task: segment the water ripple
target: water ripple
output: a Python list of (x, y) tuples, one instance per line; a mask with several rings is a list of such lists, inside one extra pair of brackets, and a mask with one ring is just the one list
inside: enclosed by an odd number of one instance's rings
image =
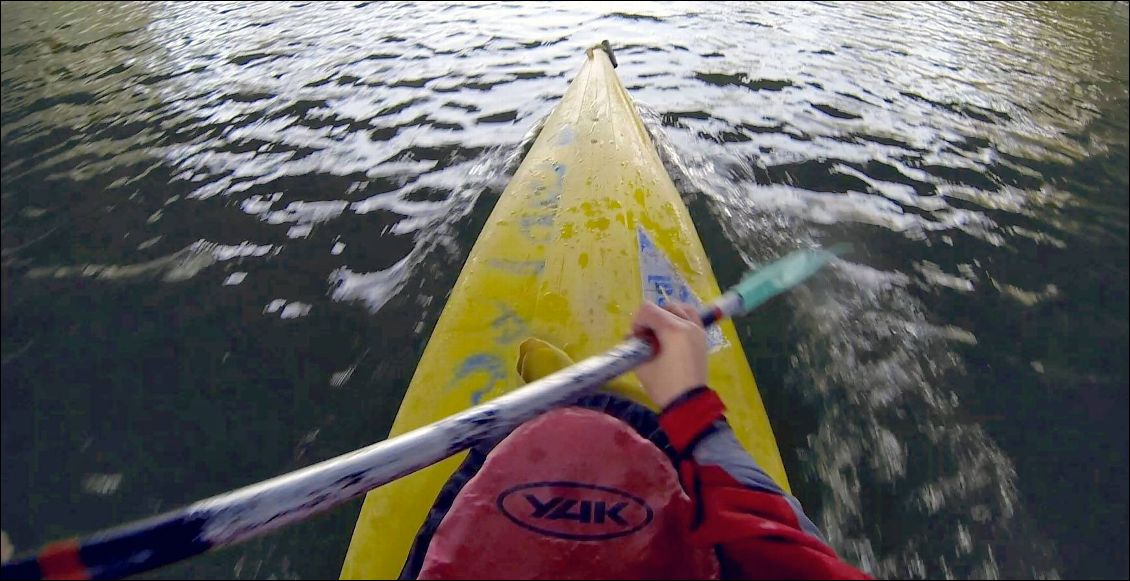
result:
[[(608, 37), (617, 47), (619, 70), (689, 207), (721, 281), (794, 248), (848, 240), (858, 249), (811, 288), (791, 295), (775, 327), (740, 326), (799, 494), (841, 553), (876, 574), (899, 577), (1117, 575), (1125, 535), (1091, 534), (1095, 557), (1056, 554), (1053, 544), (1088, 528), (1125, 531), (1125, 458), (1108, 460), (1080, 433), (1124, 429), (1106, 409), (1125, 410), (1127, 183), (1127, 20), (1125, 3), (833, 3), (565, 5), (388, 3), (95, 3), (3, 4), (0, 197), (3, 213), (5, 463), (4, 532), (20, 548), (197, 498), (279, 472), (298, 456), (310, 462), (379, 439), (471, 245), (504, 186), (577, 67), (582, 49)], [(352, 524), (349, 516), (203, 560), (184, 575), (333, 576)], [(1095, 486), (1085, 462), (1120, 470), (1101, 481), (1124, 483), (1106, 510), (1082, 505), (1075, 490)], [(49, 499), (84, 494), (84, 511), (64, 515), (41, 503), (8, 502), (35, 493)], [(11, 410), (38, 409), (42, 397), (77, 403), (50, 423)], [(1064, 429), (1041, 441), (1023, 428), (1052, 422)], [(185, 458), (183, 465), (144, 468), (139, 458)], [(306, 390), (332, 384), (334, 396)]]

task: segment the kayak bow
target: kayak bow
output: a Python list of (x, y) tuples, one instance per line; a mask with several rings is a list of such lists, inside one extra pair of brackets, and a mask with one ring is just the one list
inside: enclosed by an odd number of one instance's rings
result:
[[(500, 397), (523, 384), (515, 365), (520, 345), (528, 336), (547, 340), (578, 362), (620, 342), (638, 305), (646, 300), (662, 304), (666, 299), (694, 302), (720, 294), (708, 260), (682, 198), (667, 173), (631, 99), (616, 74), (604, 44), (587, 52), (585, 62), (496, 204), (468, 258), (422, 356), (392, 428), (393, 437), (460, 412), (473, 405)], [(396, 578), (412, 542), (441, 488), (461, 462), (462, 454), (370, 492), (359, 516), (342, 572), (342, 578)], [(713, 351), (708, 380), (729, 406), (729, 420), (740, 441), (773, 479), (788, 491), (788, 483), (771, 428), (734, 326), (724, 321), (710, 335)], [(647, 400), (634, 375), (616, 382), (617, 394), (647, 404)]]

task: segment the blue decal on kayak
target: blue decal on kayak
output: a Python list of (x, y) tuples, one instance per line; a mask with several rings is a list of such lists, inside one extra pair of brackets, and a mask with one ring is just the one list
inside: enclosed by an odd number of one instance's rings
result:
[(660, 275), (648, 274), (646, 286), (654, 289), (657, 296), (655, 303), (660, 306), (664, 306), (669, 302), (669, 298), (673, 296), (676, 291), (674, 283), (669, 275)]
[(564, 125), (560, 130), (557, 137), (557, 144), (560, 146), (566, 146), (570, 144), (574, 141), (574, 131), (572, 127), (568, 125)]
[[(526, 213), (519, 218), (518, 225), (521, 232), (532, 241), (543, 243), (548, 242), (553, 236), (553, 227), (556, 217), (556, 211), (559, 205), (563, 189), (563, 182), (566, 171), (566, 165), (559, 163), (552, 163), (551, 167), (554, 174), (554, 182), (550, 187), (540, 184), (535, 186), (533, 191), (529, 198), (529, 208)], [(534, 230), (542, 227), (548, 228), (544, 232)]]
[(534, 227), (537, 226), (549, 227), (553, 225), (554, 217), (551, 213), (547, 215), (533, 216), (525, 216), (519, 221), (522, 228), (528, 231)]
[(556, 210), (563, 192), (563, 187), (564, 179), (567, 169), (567, 165), (557, 162), (553, 163), (553, 170), (555, 178), (553, 186), (550, 193), (552, 197), (553, 203), (552, 207)]
[(559, 204), (560, 198), (560, 190), (556, 191), (543, 185), (537, 185), (531, 198), (531, 205), (540, 210), (545, 210), (549, 211), (556, 210)]
[(496, 341), (499, 343), (511, 343), (528, 336), (531, 334), (526, 320), (521, 317), (510, 307), (502, 303), (496, 305), (500, 312), (499, 316), (492, 320), (491, 325), (496, 332)]
[(504, 380), (506, 376), (504, 363), (496, 356), (488, 354), (476, 354), (465, 358), (454, 374), (449, 385), (449, 389), (475, 373), (487, 373), (487, 381), (483, 386), (471, 392), (471, 404), (479, 404), (485, 394), (490, 392), (498, 383)]
[(540, 275), (544, 270), (545, 264), (545, 260), (523, 260), (501, 259), (492, 258), (487, 260), (487, 264), (491, 267), (509, 272), (509, 273), (521, 275)]
[[(662, 250), (656, 245), (643, 227), (637, 227), (640, 273), (643, 299), (662, 306), (670, 302), (684, 302), (701, 308), (702, 303), (682, 277), (678, 273)], [(712, 352), (728, 345), (718, 326), (712, 326), (708, 332), (708, 345)]]

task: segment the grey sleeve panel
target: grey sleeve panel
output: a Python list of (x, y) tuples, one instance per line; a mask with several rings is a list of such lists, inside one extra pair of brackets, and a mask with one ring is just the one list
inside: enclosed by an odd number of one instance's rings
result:
[(714, 424), (715, 430), (698, 442), (692, 453), (694, 460), (700, 465), (711, 465), (720, 467), (741, 484), (746, 487), (758, 491), (782, 496), (793, 510), (802, 530), (826, 543), (824, 536), (804, 512), (800, 502), (794, 497), (788, 494), (766, 473), (755, 462), (737, 440), (728, 424), (722, 420)]

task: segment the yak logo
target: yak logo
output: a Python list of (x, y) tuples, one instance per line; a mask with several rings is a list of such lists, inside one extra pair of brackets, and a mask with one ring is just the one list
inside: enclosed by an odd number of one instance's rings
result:
[(633, 534), (652, 522), (654, 515), (652, 509), (641, 499), (616, 488), (569, 481), (552, 481), (523, 484), (504, 491), (497, 497), (497, 506), (504, 515), (517, 525), (528, 530), (552, 537), (573, 540), (606, 540)]

